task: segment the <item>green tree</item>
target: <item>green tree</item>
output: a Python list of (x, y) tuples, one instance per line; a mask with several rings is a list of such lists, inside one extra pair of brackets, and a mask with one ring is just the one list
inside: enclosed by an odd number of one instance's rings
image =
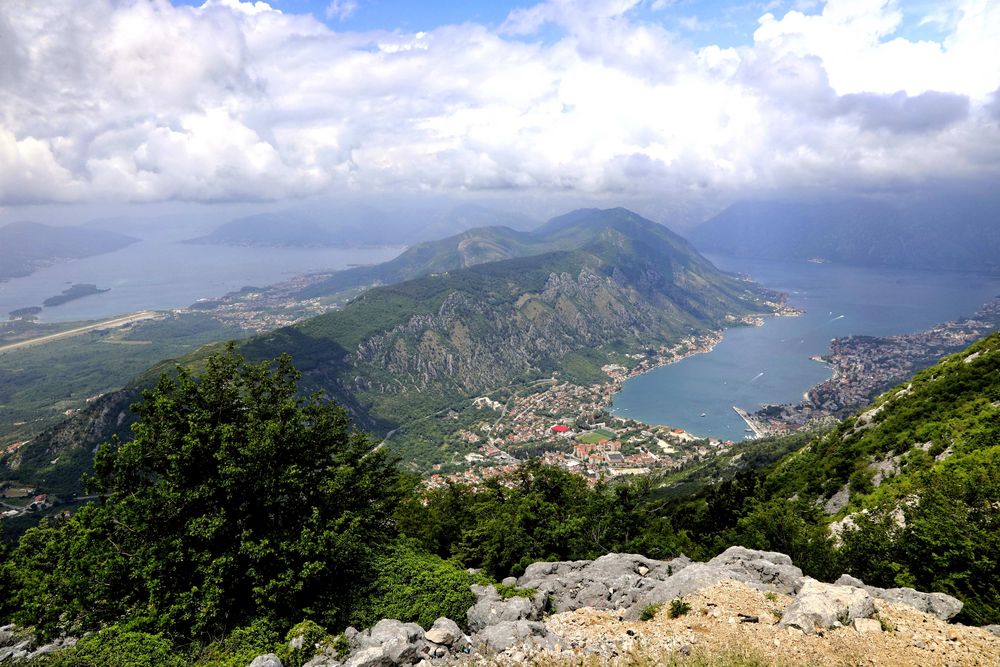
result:
[(286, 354), (273, 362), (249, 364), (231, 349), (210, 358), (199, 378), (180, 368), (174, 378), (165, 375), (134, 407), (139, 417), (132, 440), (119, 445), (105, 444), (98, 450), (91, 487), (105, 496), (103, 501), (60, 525), (44, 526), (27, 534), (12, 556), (19, 621), (26, 623), (72, 622), (86, 628), (126, 615), (149, 618), (149, 629), (209, 638), (263, 616), (288, 624), (306, 617), (334, 627), (348, 616), (344, 604), (354, 583), (366, 575), (373, 557), (395, 536), (391, 517), (399, 498), (398, 476), (392, 460), (368, 436), (353, 428), (345, 410), (315, 395), (304, 398), (297, 393), (298, 375)]

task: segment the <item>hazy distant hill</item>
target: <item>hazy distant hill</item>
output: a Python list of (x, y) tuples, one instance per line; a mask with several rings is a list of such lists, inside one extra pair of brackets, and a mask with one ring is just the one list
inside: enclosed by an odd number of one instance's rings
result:
[(703, 252), (781, 260), (803, 260), (817, 258), (858, 265), (993, 272), (1000, 272), (1000, 203), (992, 200), (956, 198), (920, 198), (901, 205), (859, 200), (812, 203), (768, 201), (748, 201), (735, 204), (691, 231), (687, 237)]
[(37, 269), (61, 260), (82, 258), (115, 251), (139, 240), (119, 233), (78, 227), (59, 227), (27, 222), (19, 222), (0, 227), (0, 280), (28, 275)]
[[(554, 218), (533, 231), (520, 231), (503, 226), (479, 227), (437, 240), (419, 243), (409, 248), (395, 259), (377, 265), (360, 267), (339, 271), (326, 280), (311, 285), (298, 295), (304, 298), (325, 296), (351, 289), (378, 284), (392, 284), (431, 274), (469, 267), (484, 263), (578, 248), (590, 240), (594, 227), (615, 220), (622, 221), (640, 217), (625, 209), (582, 209)], [(687, 253), (694, 250), (680, 237), (657, 225), (662, 237)]]
[[(773, 293), (720, 272), (685, 240), (661, 226), (623, 209), (581, 211), (567, 225), (558, 220), (526, 239), (516, 233), (503, 233), (534, 249), (545, 239), (556, 249), (539, 254), (477, 264), (368, 290), (343, 308), (241, 343), (241, 351), (253, 359), (268, 359), (287, 351), (303, 374), (305, 389), (322, 391), (348, 406), (363, 425), (381, 433), (407, 425), (405, 438), (397, 434), (392, 442), (405, 459), (423, 467), (454, 454), (435, 430), (441, 427), (434, 415), (453, 408), (471, 408), (471, 398), (559, 372), (561, 377), (586, 382), (606, 378), (600, 370), (613, 353), (633, 353), (676, 343), (683, 337), (735, 323), (733, 317), (772, 310), (765, 302)], [(67, 476), (49, 469), (51, 460), (85, 462), (96, 440), (111, 434), (105, 428), (120, 429), (130, 395), (117, 402), (95, 404), (91, 421), (78, 417), (32, 441), (18, 455), (21, 476), (38, 465), (31, 478)], [(152, 370), (144, 382), (173, 367), (171, 362)], [(193, 364), (213, 350), (208, 348), (184, 361)]]
[(371, 206), (350, 204), (331, 209), (314, 209), (304, 208), (261, 214), (235, 219), (219, 227), (207, 235), (192, 239), (187, 242), (234, 245), (277, 246), (339, 246), (407, 244), (452, 234), (471, 228), (492, 225), (526, 228), (536, 225), (537, 221), (521, 215), (497, 211), (474, 205), (465, 205), (442, 211), (397, 211), (381, 210)]

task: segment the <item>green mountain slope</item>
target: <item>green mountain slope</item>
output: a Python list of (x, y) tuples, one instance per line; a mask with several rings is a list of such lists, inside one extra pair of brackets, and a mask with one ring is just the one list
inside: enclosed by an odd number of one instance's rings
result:
[[(965, 602), (961, 622), (979, 624), (1000, 623), (1000, 334), (994, 334), (914, 376), (912, 380), (880, 396), (870, 407), (804, 443), (801, 435), (754, 444), (729, 453), (698, 470), (675, 476), (678, 486), (664, 490), (678, 497), (668, 513), (677, 532), (692, 536), (706, 553), (723, 545), (738, 544), (787, 552), (812, 576), (833, 579), (846, 572), (874, 586), (914, 588), (951, 594)], [(699, 490), (707, 475), (723, 482)], [(774, 453), (789, 452), (772, 464)], [(754, 461), (765, 465), (753, 470)]]
[[(719, 272), (684, 241), (662, 226), (621, 209), (585, 212), (576, 223), (547, 234), (568, 249), (471, 266), (368, 290), (342, 309), (248, 340), (240, 348), (250, 359), (268, 359), (287, 351), (304, 374), (303, 387), (330, 395), (348, 407), (363, 426), (379, 434), (397, 430), (389, 444), (419, 470), (469, 451), (445, 442), (442, 434), (456, 429), (454, 421), (442, 422), (442, 412), (471, 410), (471, 399), (486, 393), (503, 399), (516, 385), (554, 374), (585, 383), (607, 380), (600, 369), (617, 353), (635, 353), (671, 345), (686, 337), (737, 323), (742, 316), (771, 312), (777, 295)], [(60, 456), (70, 438), (56, 430), (33, 439), (18, 455), (18, 460), (38, 462), (37, 473), (66, 479), (45, 463)], [(105, 406), (106, 422), (118, 424), (126, 406)], [(195, 365), (214, 348), (210, 347), (182, 361)], [(89, 436), (72, 446), (88, 451), (94, 444)], [(152, 370), (140, 384), (173, 365), (168, 362)], [(90, 434), (99, 439), (103, 430), (95, 427)]]
[(29, 274), (41, 267), (59, 260), (82, 258), (115, 251), (139, 240), (119, 233), (77, 227), (58, 227), (27, 222), (19, 222), (0, 227), (0, 281)]
[[(719, 272), (684, 241), (665, 228), (622, 209), (584, 212), (574, 224), (538, 234), (519, 248), (543, 246), (573, 248), (446, 271), (364, 293), (345, 308), (249, 341), (243, 350), (253, 358), (267, 358), (288, 350), (310, 386), (328, 392), (352, 407), (357, 417), (369, 428), (388, 431), (431, 416), (477, 395), (507, 390), (510, 385), (574, 368), (582, 380), (598, 380), (611, 352), (634, 352), (676, 343), (680, 338), (734, 323), (737, 317), (772, 310), (765, 302), (775, 296)], [(419, 434), (406, 429), (415, 440), (401, 445), (408, 459), (421, 459), (440, 444), (433, 433)], [(459, 242), (445, 261), (459, 260)]]
[(697, 258), (690, 260), (704, 271), (714, 271), (707, 261), (701, 258), (688, 242), (665, 227), (653, 223), (624, 208), (610, 209), (582, 209), (554, 218), (536, 230), (529, 232), (518, 231), (505, 226), (488, 226), (469, 230), (443, 239), (416, 244), (394, 259), (375, 266), (359, 267), (338, 272), (325, 281), (311, 285), (299, 294), (305, 298), (318, 297), (376, 284), (393, 284), (433, 273), (444, 272), (490, 262), (582, 248), (595, 241), (601, 230), (610, 226), (636, 240), (671, 248), (680, 257)]

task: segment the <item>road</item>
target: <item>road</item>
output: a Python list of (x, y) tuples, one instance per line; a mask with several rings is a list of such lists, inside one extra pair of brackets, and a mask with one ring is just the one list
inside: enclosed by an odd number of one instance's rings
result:
[(42, 344), (76, 336), (93, 330), (111, 327), (119, 327), (139, 321), (157, 317), (158, 313), (154, 311), (143, 311), (107, 320), (61, 332), (5, 345), (0, 347), (0, 354), (35, 345)]

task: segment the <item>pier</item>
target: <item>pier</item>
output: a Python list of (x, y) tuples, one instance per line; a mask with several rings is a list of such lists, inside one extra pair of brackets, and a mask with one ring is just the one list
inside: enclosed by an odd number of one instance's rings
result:
[(766, 433), (765, 429), (758, 424), (751, 415), (750, 413), (736, 406), (732, 406), (733, 410), (741, 417), (753, 433), (755, 438), (765, 437)]

